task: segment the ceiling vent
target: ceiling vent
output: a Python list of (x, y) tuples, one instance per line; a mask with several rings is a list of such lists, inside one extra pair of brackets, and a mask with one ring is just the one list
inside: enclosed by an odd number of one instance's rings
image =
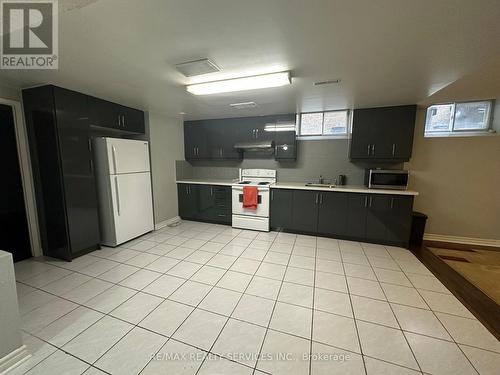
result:
[(61, 3), (61, 7), (63, 12), (68, 12), (76, 9), (80, 9), (98, 1), (99, 0), (66, 0), (59, 3)]
[(254, 102), (243, 102), (239, 103), (236, 103), (230, 104), (231, 108), (240, 109), (244, 109), (253, 108), (257, 107), (257, 104)]
[(175, 65), (176, 69), (186, 77), (190, 77), (212, 73), (220, 71), (220, 68), (213, 62), (207, 58), (196, 60), (181, 63)]
[(333, 80), (329, 80), (314, 82), (314, 86), (319, 86), (323, 85), (336, 84), (340, 83), (341, 80), (339, 79), (331, 79)]

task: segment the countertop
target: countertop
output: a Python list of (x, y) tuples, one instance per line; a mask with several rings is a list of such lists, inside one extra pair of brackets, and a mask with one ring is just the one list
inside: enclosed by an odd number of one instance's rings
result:
[[(305, 182), (278, 182), (269, 186), (272, 188), (277, 189), (311, 190), (314, 191), (325, 191), (344, 192), (357, 193), (380, 194), (403, 195), (417, 196), (420, 193), (410, 190), (400, 190), (378, 189), (369, 189), (364, 186), (352, 185), (341, 186), (333, 188), (321, 187), (305, 186)], [(209, 185), (230, 186), (238, 179), (183, 179), (181, 180), (177, 180), (176, 183), (195, 184)]]
[(365, 186), (351, 185), (340, 186), (332, 188), (324, 187), (305, 186), (305, 182), (278, 182), (270, 186), (273, 188), (284, 189), (307, 190), (324, 191), (345, 192), (358, 193), (379, 194), (406, 195), (417, 196), (418, 192), (410, 190), (400, 190), (378, 189), (369, 189)]
[(191, 184), (212, 185), (226, 186), (230, 186), (237, 181), (239, 180), (237, 179), (184, 179), (180, 180), (177, 180), (176, 183)]

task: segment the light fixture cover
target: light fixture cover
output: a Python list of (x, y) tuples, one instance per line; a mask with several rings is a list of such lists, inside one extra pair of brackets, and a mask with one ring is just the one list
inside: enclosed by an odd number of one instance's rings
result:
[(186, 87), (188, 91), (195, 95), (206, 95), (220, 93), (232, 92), (250, 90), (282, 86), (291, 84), (290, 71), (282, 72), (237, 78), (189, 85)]

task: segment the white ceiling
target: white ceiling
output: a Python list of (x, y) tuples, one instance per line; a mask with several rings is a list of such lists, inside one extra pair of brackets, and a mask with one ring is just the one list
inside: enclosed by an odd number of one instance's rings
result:
[[(51, 83), (139, 108), (177, 116), (182, 112), (190, 119), (272, 114), (289, 112), (419, 103), (446, 86), (500, 56), (500, 1), (491, 0), (245, 0), (59, 0), (62, 8), (59, 25), (59, 71), (0, 71), (0, 82), (20, 88), (42, 84)], [(194, 96), (186, 92), (184, 86), (189, 81), (172, 68), (175, 63), (208, 56), (222, 68), (222, 72), (199, 77), (197, 81), (285, 70), (292, 70), (293, 84), (286, 87), (208, 96)], [(258, 105), (256, 109), (237, 110), (229, 107), (229, 103), (255, 101)], [(315, 87), (312, 82), (340, 78), (340, 84)]]

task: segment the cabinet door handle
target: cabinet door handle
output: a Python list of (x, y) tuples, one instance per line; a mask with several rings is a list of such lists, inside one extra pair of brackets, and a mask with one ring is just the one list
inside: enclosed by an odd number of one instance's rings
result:
[(121, 117), (122, 116), (118, 115), (118, 126), (121, 127)]
[(372, 154), (373, 157), (375, 154), (375, 144), (372, 144), (371, 148)]
[(88, 149), (91, 153), (92, 151), (92, 142), (90, 136), (88, 139)]
[(258, 138), (259, 134), (259, 129), (256, 129), (256, 138)]
[(323, 193), (320, 193), (320, 198), (318, 199), (320, 199), (319, 203), (320, 205), (323, 204)]
[(394, 205), (394, 197), (391, 198), (391, 203), (390, 208), (393, 209)]
[(112, 155), (113, 167), (114, 171), (112, 172), (116, 173), (117, 170), (116, 163), (117, 165), (116, 160), (116, 151), (115, 146), (112, 146)]
[(120, 199), (119, 194), (118, 179), (119, 178), (115, 177), (115, 183), (116, 199), (117, 213), (119, 217), (121, 214)]
[(122, 115), (122, 126), (125, 127), (125, 117), (126, 116)]
[(210, 187), (210, 193), (212, 197), (213, 195), (213, 187)]
[(368, 203), (368, 196), (365, 195), (365, 204), (364, 202), (365, 209), (367, 207)]
[(367, 155), (370, 156), (371, 145), (369, 144), (368, 143), (367, 150)]
[(317, 205), (319, 201), (319, 195), (320, 194), (316, 193), (315, 200), (315, 204)]
[(372, 198), (374, 197), (370, 196), (369, 205), (369, 207), (372, 207)]
[(393, 144), (392, 147), (392, 156), (395, 156), (396, 144)]
[(275, 191), (271, 190), (271, 200), (274, 200), (274, 192)]

